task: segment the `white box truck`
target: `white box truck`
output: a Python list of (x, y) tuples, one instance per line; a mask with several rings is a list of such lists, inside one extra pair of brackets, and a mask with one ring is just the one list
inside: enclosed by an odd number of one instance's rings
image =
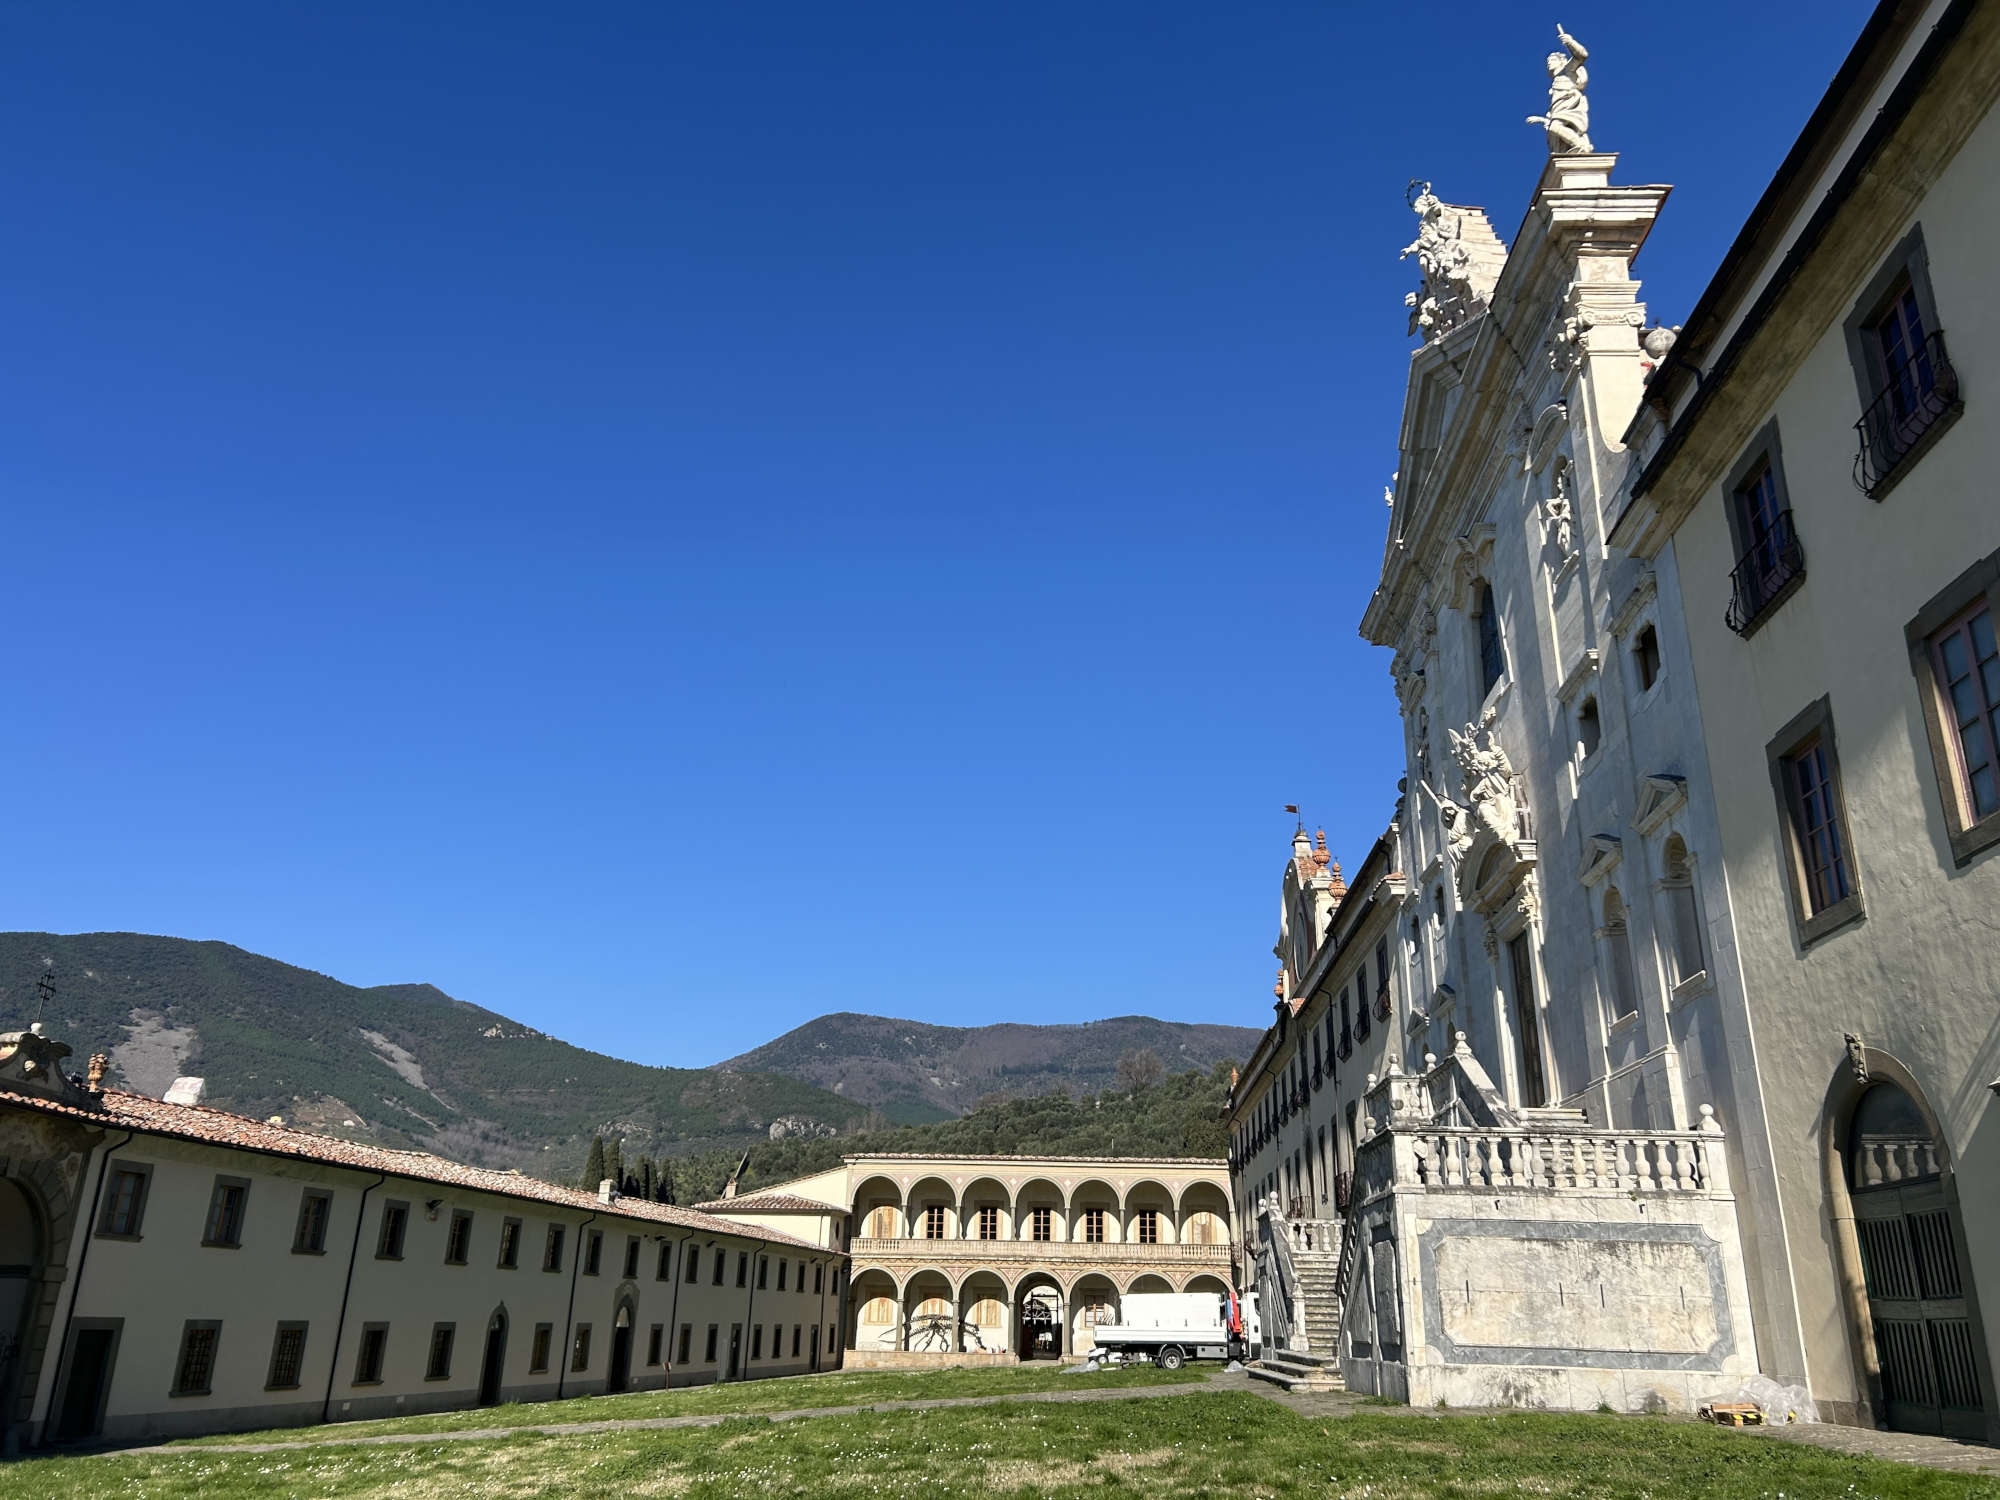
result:
[(1192, 1359), (1240, 1360), (1251, 1356), (1255, 1319), (1254, 1301), (1248, 1307), (1228, 1293), (1134, 1293), (1123, 1298), (1118, 1322), (1096, 1326), (1093, 1332), (1099, 1355), (1111, 1364), (1149, 1360), (1165, 1370), (1176, 1370)]

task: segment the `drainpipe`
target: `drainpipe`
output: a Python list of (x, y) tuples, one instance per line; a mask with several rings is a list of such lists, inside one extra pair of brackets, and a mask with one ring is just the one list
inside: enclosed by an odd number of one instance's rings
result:
[[(96, 1226), (110, 1158), (114, 1152), (128, 1144), (138, 1133), (130, 1129), (116, 1146), (107, 1147), (100, 1161), (100, 1169), (87, 1220), (78, 1227), (82, 1233), (82, 1243), (78, 1250), (75, 1272), (70, 1278), (71, 1294), (58, 1347), (58, 1360), (51, 1388), (49, 1409), (44, 1419), (44, 1428), (54, 1419), (57, 1401), (61, 1398), (69, 1353), (69, 1338), (80, 1296), (82, 1277)], [(30, 1421), (28, 1426), (33, 1426), (31, 1394)], [(8, 1446), (12, 1446), (12, 1432), (8, 1436)]]
[[(745, 1337), (749, 1334), (762, 1258), (753, 1250), (751, 1257), (750, 1273), (747, 1278), (749, 1294), (746, 1306)], [(750, 1346), (746, 1344), (742, 1348), (743, 1357), (740, 1369), (740, 1378), (746, 1380), (750, 1378)]]
[(330, 1421), (330, 1409), (338, 1370), (345, 1319), (348, 1309), (368, 1195), (386, 1182), (386, 1174), (378, 1174), (375, 1182), (363, 1190), (357, 1212), (357, 1219), (333, 1342), (326, 1392), (322, 1412), (322, 1424)]
[(668, 1341), (668, 1352), (665, 1362), (666, 1376), (665, 1387), (670, 1389), (673, 1364), (672, 1354), (677, 1347), (678, 1326), (677, 1315), (678, 1299), (680, 1286), (686, 1279), (685, 1273), (687, 1252), (694, 1236), (691, 1234), (681, 1241), (680, 1256), (674, 1270), (674, 1287), (670, 1301), (670, 1315), (667, 1333)]
[(598, 1217), (594, 1212), (578, 1225), (578, 1236), (572, 1261), (572, 1277), (565, 1323), (565, 1333), (559, 1353), (559, 1373), (557, 1399), (562, 1399), (571, 1360), (571, 1340), (573, 1333), (573, 1317), (577, 1280), (586, 1252), (586, 1245), (583, 1231)]

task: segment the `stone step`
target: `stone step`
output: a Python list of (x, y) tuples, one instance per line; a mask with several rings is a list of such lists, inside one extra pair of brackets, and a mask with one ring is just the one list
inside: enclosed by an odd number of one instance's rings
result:
[(1251, 1378), (1277, 1385), (1290, 1393), (1318, 1393), (1344, 1390), (1344, 1383), (1336, 1365), (1297, 1351), (1281, 1351), (1267, 1356), (1246, 1368)]

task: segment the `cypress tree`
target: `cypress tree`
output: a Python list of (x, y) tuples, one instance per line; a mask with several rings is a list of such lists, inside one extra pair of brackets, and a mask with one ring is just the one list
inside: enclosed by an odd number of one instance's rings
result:
[(661, 1162), (661, 1177), (659, 1187), (659, 1201), (669, 1205), (676, 1205), (676, 1188), (673, 1164), (671, 1158), (663, 1158)]
[(654, 1177), (654, 1165), (651, 1157), (641, 1157), (638, 1186), (638, 1194), (644, 1201), (652, 1201), (654, 1197), (655, 1182)]
[(590, 1145), (583, 1174), (583, 1189), (594, 1193), (606, 1175), (606, 1154), (602, 1136), (594, 1135)]
[(606, 1147), (603, 1176), (611, 1180), (622, 1190), (623, 1183), (622, 1164), (622, 1142), (614, 1138)]

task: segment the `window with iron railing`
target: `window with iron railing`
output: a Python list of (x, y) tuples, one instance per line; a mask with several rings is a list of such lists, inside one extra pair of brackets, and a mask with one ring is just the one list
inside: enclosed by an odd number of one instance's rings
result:
[(1925, 334), (1914, 294), (1906, 285), (1868, 333), (1880, 362), (1882, 386), (1855, 426), (1858, 440), (1854, 471), (1855, 484), (1866, 494), (1878, 499), (1930, 437), (1963, 408), (1957, 373), (1947, 354), (1941, 330)]
[(1794, 527), (1791, 510), (1779, 507), (1776, 474), (1767, 462), (1736, 495), (1741, 533), (1750, 543), (1731, 573), (1731, 601), (1725, 621), (1737, 634), (1748, 635), (1755, 624), (1805, 575), (1803, 552)]

